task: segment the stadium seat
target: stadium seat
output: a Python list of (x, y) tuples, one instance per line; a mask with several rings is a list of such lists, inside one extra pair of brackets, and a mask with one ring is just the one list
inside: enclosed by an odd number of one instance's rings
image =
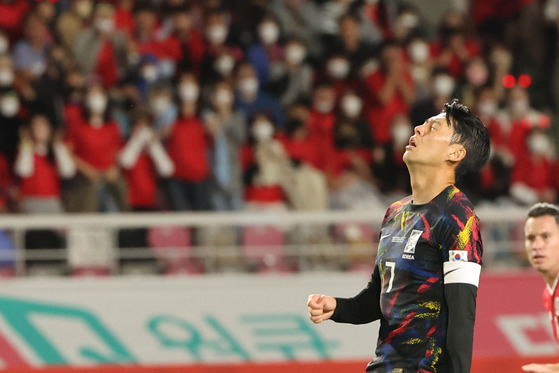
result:
[(147, 239), (148, 244), (153, 251), (156, 257), (162, 266), (165, 273), (170, 275), (175, 274), (196, 274), (204, 272), (203, 266), (192, 256), (191, 237), (191, 233), (188, 228), (173, 226), (159, 226), (157, 227), (152, 227), (148, 230)]
[(294, 267), (289, 263), (284, 251), (285, 245), (283, 231), (273, 226), (265, 225), (259, 225), (257, 226), (245, 226), (243, 233), (243, 254), (245, 259), (248, 263), (256, 272), (261, 273), (275, 272), (276, 273), (288, 273), (294, 271)]

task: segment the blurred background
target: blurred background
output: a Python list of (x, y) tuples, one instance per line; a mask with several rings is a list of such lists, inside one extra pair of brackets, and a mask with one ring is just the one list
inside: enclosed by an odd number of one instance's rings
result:
[(443, 104), (457, 97), (489, 127), (493, 149), (487, 167), (459, 182), (480, 215), (485, 249), (474, 357), (475, 371), (516, 371), (520, 360), (554, 359), (556, 351), (541, 300), (544, 283), (530, 268), (524, 253), (523, 224), (527, 207), (538, 201), (558, 203), (559, 167), (556, 152), (559, 136), (559, 0), (453, 0), (449, 1), (323, 0), (1, 0), (0, 5), (0, 274), (3, 280), (0, 292), (0, 361), (5, 368), (121, 364), (193, 366), (234, 362), (239, 372), (250, 372), (242, 362), (316, 362), (301, 371), (349, 370), (339, 361), (358, 361), (351, 369), (362, 371), (375, 343), (376, 326), (360, 330), (334, 325), (311, 326), (306, 319), (305, 294), (319, 292), (351, 296), (364, 287), (374, 263), (379, 227), (388, 204), (410, 193), (409, 178), (401, 157), (415, 126), (441, 111)]

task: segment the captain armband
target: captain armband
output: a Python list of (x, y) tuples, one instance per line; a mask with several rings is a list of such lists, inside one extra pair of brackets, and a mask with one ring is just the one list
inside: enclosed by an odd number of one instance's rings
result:
[(450, 262), (443, 262), (444, 280), (444, 284), (470, 284), (478, 287), (481, 270), (481, 265), (476, 263), (471, 262), (457, 261)]

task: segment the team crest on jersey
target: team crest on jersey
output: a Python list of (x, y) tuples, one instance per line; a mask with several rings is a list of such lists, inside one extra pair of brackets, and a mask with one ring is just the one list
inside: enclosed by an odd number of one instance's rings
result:
[(423, 232), (424, 231), (418, 230), (412, 230), (412, 231), (404, 248), (404, 253), (402, 254), (402, 258), (405, 259), (414, 260), (415, 249), (418, 241)]
[(404, 253), (414, 254), (417, 243), (423, 231), (413, 229), (408, 239), (408, 241), (404, 249)]
[(463, 250), (450, 250), (449, 253), (449, 261), (451, 262), (455, 262), (459, 261), (466, 262), (468, 261), (468, 252)]

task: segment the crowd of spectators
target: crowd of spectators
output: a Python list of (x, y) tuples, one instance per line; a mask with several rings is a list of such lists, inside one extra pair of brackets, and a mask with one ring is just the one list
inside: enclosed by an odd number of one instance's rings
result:
[[(260, 1), (206, 0), (22, 1), (0, 2), (0, 209), (7, 212), (42, 213), (117, 211), (208, 211), (276, 209), (315, 210), (331, 208), (385, 208), (386, 202), (410, 192), (402, 154), (415, 125), (440, 112), (444, 103), (456, 97), (478, 114), (490, 129), (493, 147), (490, 163), (478, 174), (467, 177), (461, 185), (475, 202), (531, 204), (536, 201), (558, 202), (559, 180), (554, 141), (554, 98), (551, 85), (559, 8), (555, 2), (513, 1), (505, 14), (492, 12), (490, 2), (472, 1), (472, 9), (447, 11), (433, 27), (414, 6), (378, 0), (281, 0)], [(515, 27), (525, 26), (528, 12), (539, 26), (527, 37)], [(543, 35), (537, 46), (531, 40)]]

